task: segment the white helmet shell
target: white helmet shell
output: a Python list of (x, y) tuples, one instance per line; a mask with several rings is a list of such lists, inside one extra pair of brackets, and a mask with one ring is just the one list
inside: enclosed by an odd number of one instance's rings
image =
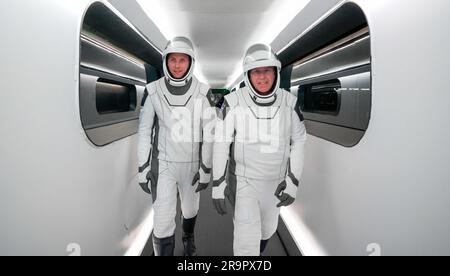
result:
[[(186, 85), (191, 79), (194, 71), (195, 61), (195, 54), (193, 44), (188, 38), (184, 37), (176, 37), (169, 41), (163, 53), (163, 66), (164, 74), (166, 78), (170, 85), (180, 87)], [(168, 69), (167, 64), (167, 56), (173, 53), (180, 53), (188, 55), (191, 57), (191, 62), (190, 67), (188, 71), (184, 77), (180, 79), (173, 78)]]
[[(244, 71), (244, 80), (246, 85), (250, 90), (256, 98), (271, 100), (275, 95), (279, 87), (280, 83), (280, 79), (281, 63), (278, 58), (273, 51), (270, 46), (263, 44), (255, 44), (248, 49), (245, 55), (243, 63)], [(272, 92), (266, 95), (262, 95), (256, 91), (252, 84), (249, 78), (249, 71), (261, 67), (276, 67), (277, 69), (276, 83)]]

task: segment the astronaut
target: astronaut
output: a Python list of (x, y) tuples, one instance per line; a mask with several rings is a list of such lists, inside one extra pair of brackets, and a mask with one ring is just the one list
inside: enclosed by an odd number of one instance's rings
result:
[(249, 48), (244, 58), (244, 75), (246, 87), (226, 96), (215, 130), (215, 137), (213, 163), (213, 202), (218, 213), (224, 215), (227, 211), (225, 196), (234, 207), (234, 237), (233, 250), (235, 256), (256, 256), (262, 254), (269, 240), (277, 229), (280, 207), (292, 204), (295, 200), (303, 167), (304, 153), (304, 146), (306, 139), (304, 120), (295, 96), (280, 88), (280, 76), (281, 64), (270, 47), (262, 44), (256, 44)]
[(212, 153), (216, 115), (215, 98), (208, 86), (200, 82), (193, 76), (195, 61), (194, 47), (191, 41), (184, 37), (176, 37), (168, 43), (163, 53), (163, 63), (164, 77), (147, 85), (145, 94), (143, 99), (139, 125), (139, 142), (138, 146), (139, 168), (139, 184), (145, 192), (152, 195), (154, 212), (154, 222), (153, 243), (155, 255), (160, 256), (172, 256), (174, 252), (175, 238), (174, 234), (176, 223), (177, 190), (180, 197), (183, 219), (182, 226), (183, 232), (182, 239), (186, 256), (196, 256), (196, 250), (194, 236), (194, 231), (199, 205), (199, 192), (206, 189), (211, 179)]

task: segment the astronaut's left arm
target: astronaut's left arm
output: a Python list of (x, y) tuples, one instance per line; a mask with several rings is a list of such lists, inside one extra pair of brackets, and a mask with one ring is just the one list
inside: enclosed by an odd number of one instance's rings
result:
[(276, 196), (280, 199), (279, 207), (283, 206), (287, 206), (293, 203), (295, 200), (301, 177), (303, 171), (304, 157), (304, 148), (307, 135), (303, 116), (298, 105), (296, 105), (292, 114), (291, 141), (291, 146), (290, 159), (288, 163), (287, 173), (285, 181), (280, 184), (276, 192)]
[(199, 190), (203, 190), (207, 188), (211, 180), (212, 166), (213, 150), (215, 131), (215, 127), (217, 116), (217, 110), (215, 98), (211, 90), (209, 90), (203, 103), (202, 118), (202, 132), (201, 155), (199, 175)]

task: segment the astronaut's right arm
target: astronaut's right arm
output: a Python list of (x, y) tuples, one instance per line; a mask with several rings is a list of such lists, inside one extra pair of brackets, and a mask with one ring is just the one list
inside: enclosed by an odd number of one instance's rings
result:
[(300, 110), (300, 107), (298, 101), (293, 110), (292, 115), (291, 142), (291, 147), (290, 158), (287, 167), (286, 179), (277, 187), (275, 194), (280, 201), (277, 206), (278, 207), (291, 205), (295, 201), (303, 169), (304, 157), (304, 150), (307, 137), (306, 129), (303, 116)]
[(151, 101), (151, 98), (146, 88), (146, 94), (144, 95), (148, 95), (143, 106), (141, 110), (139, 123), (138, 140), (138, 149), (139, 171), (139, 184), (143, 190), (147, 193), (151, 193), (148, 183), (150, 178), (149, 176), (150, 170), (150, 162), (152, 146), (152, 135), (155, 117), (156, 115), (154, 107)]
[(226, 214), (225, 195), (225, 190), (227, 186), (226, 178), (227, 168), (230, 150), (230, 146), (234, 139), (235, 125), (235, 108), (229, 105), (229, 104), (226, 98), (221, 109), (219, 117), (217, 120), (215, 131), (215, 139), (213, 151), (213, 189), (212, 196), (214, 205), (219, 214)]

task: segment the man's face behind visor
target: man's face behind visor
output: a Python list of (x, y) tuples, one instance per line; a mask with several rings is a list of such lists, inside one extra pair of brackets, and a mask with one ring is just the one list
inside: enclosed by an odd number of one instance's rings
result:
[(176, 79), (182, 79), (188, 72), (190, 67), (191, 61), (189, 55), (180, 53), (173, 53), (168, 55), (167, 60), (167, 66), (172, 77)]
[(252, 85), (256, 91), (262, 95), (265, 95), (270, 93), (271, 92), (276, 79), (276, 68), (274, 67), (260, 67), (254, 69), (249, 72), (250, 76), (250, 80)]

